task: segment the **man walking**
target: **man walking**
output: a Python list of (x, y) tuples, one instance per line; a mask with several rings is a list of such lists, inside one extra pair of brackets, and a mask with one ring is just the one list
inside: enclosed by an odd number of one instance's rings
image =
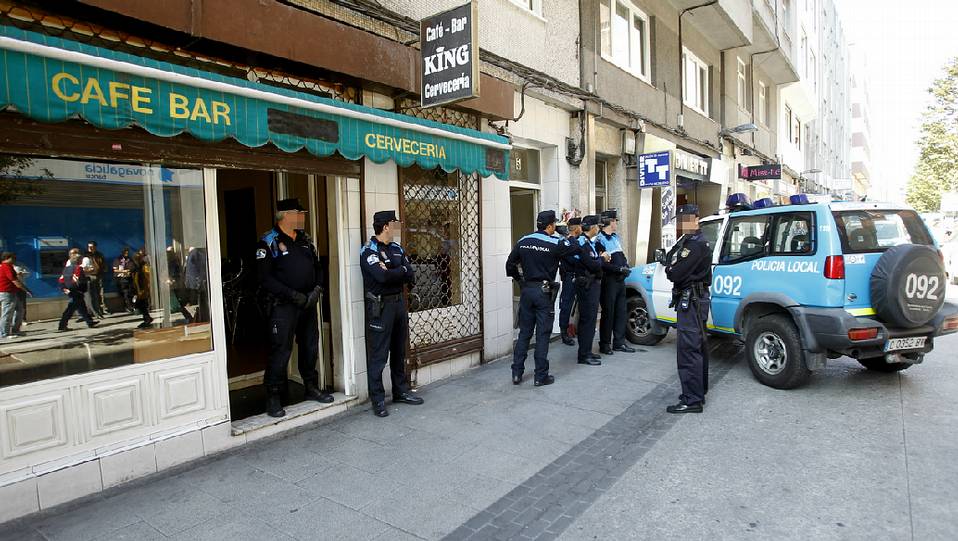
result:
[(60, 319), (58, 331), (63, 332), (70, 330), (68, 326), (69, 320), (75, 312), (79, 312), (81, 320), (90, 328), (94, 327), (99, 323), (94, 321), (88, 311), (84, 296), (88, 288), (88, 278), (81, 263), (81, 253), (79, 248), (74, 247), (70, 249), (67, 262), (59, 279), (60, 286), (64, 294), (68, 296), (70, 300)]
[(625, 286), (624, 281), (631, 271), (626, 257), (622, 249), (621, 240), (617, 233), (617, 210), (612, 209), (602, 212), (601, 217), (602, 229), (596, 239), (595, 244), (599, 254), (609, 254), (603, 263), (603, 275), (600, 299), (602, 310), (600, 326), (600, 354), (612, 355), (614, 351), (631, 353), (636, 351), (625, 343), (625, 333), (627, 318)]

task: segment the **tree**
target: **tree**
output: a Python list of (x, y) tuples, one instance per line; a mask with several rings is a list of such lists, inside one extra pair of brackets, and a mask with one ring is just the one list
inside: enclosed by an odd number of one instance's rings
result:
[[(10, 204), (18, 199), (40, 195), (44, 191), (42, 185), (35, 181), (16, 178), (35, 161), (30, 158), (19, 156), (0, 154), (0, 205)], [(45, 176), (52, 176), (49, 171), (45, 171)]]
[(958, 56), (945, 64), (943, 77), (936, 79), (928, 90), (932, 97), (932, 102), (922, 115), (921, 134), (918, 141), (920, 152), (915, 171), (907, 186), (907, 202), (921, 212), (940, 210), (941, 193), (958, 190)]

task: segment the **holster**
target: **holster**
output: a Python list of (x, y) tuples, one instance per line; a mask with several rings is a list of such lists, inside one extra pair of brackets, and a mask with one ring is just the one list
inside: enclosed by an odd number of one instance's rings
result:
[(585, 275), (577, 275), (575, 282), (576, 286), (581, 288), (587, 290), (591, 287), (595, 280), (595, 277), (590, 274)]
[(378, 331), (383, 330), (382, 319), (383, 305), (382, 296), (369, 292), (365, 292), (366, 305), (368, 313), (367, 314), (368, 319), (367, 323), (371, 329)]
[(555, 304), (557, 298), (558, 298), (560, 291), (560, 282), (548, 282), (549, 288), (547, 292), (550, 296), (550, 300), (552, 304)]

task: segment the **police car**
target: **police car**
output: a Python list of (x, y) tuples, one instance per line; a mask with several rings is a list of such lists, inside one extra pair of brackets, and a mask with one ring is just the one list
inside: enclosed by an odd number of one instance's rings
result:
[[(811, 372), (824, 367), (826, 360), (850, 355), (868, 369), (894, 373), (921, 362), (925, 353), (932, 351), (935, 337), (958, 331), (958, 307), (945, 301), (946, 277), (941, 252), (928, 228), (917, 213), (908, 207), (868, 202), (809, 203), (804, 195), (792, 196), (790, 205), (775, 205), (767, 198), (750, 205), (743, 194), (733, 194), (728, 201), (730, 212), (701, 219), (701, 229), (713, 250), (713, 276), (711, 288), (711, 310), (707, 326), (711, 333), (743, 337), (750, 369), (759, 381), (774, 388), (794, 388), (806, 382)], [(675, 310), (669, 307), (672, 283), (664, 276), (664, 251), (656, 251), (657, 262), (635, 267), (626, 281), (629, 309), (628, 338), (639, 345), (656, 345), (676, 322)]]

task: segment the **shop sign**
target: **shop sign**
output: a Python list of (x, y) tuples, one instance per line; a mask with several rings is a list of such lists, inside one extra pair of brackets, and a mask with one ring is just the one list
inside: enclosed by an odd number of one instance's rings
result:
[(739, 177), (746, 180), (762, 180), (781, 179), (781, 174), (782, 168), (781, 164), (768, 164), (770, 165), (748, 166), (739, 166)]
[(420, 21), (421, 89), (421, 104), (423, 108), (454, 102), (479, 96), (478, 6), (474, 1), (424, 19)]
[(62, 181), (122, 185), (157, 185), (202, 188), (202, 173), (194, 170), (175, 169), (159, 166), (116, 164), (104, 162), (49, 159), (33, 159), (25, 167), (7, 175), (13, 178), (42, 181), (47, 179)]
[(670, 151), (641, 154), (638, 161), (639, 178), (638, 183), (639, 188), (648, 188), (669, 186), (671, 182), (670, 167)]
[(709, 180), (711, 162), (711, 158), (707, 158), (678, 149), (673, 152), (673, 165), (677, 175), (688, 176), (695, 179), (705, 181)]

